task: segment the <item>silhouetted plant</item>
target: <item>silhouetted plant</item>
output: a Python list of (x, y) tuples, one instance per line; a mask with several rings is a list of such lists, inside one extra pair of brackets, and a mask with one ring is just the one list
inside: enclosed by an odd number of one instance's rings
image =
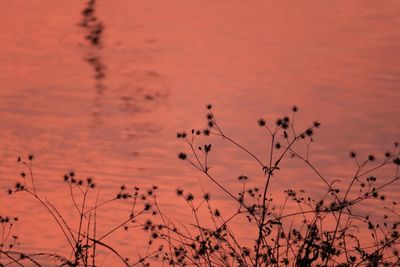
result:
[[(142, 217), (154, 216), (156, 214), (152, 207), (151, 203), (145, 200), (147, 195), (154, 195), (158, 187), (154, 187), (141, 195), (138, 186), (129, 191), (125, 185), (120, 186), (118, 193), (111, 199), (98, 203), (98, 195), (91, 196), (91, 193), (98, 187), (93, 178), (89, 177), (83, 179), (79, 177), (72, 171), (67, 173), (63, 176), (63, 180), (66, 185), (72, 202), (77, 215), (77, 225), (69, 224), (60, 211), (46, 198), (41, 195), (35, 184), (35, 180), (32, 166), (34, 158), (33, 154), (28, 156), (26, 161), (19, 157), (18, 161), (22, 166), (26, 170), (20, 173), (22, 180), (15, 183), (14, 187), (7, 190), (8, 194), (24, 193), (36, 200), (53, 219), (60, 231), (63, 235), (71, 251), (70, 256), (63, 256), (52, 253), (35, 253), (27, 254), (11, 250), (17, 240), (17, 236), (13, 236), (14, 243), (7, 244), (13, 225), (17, 218), (1, 217), (2, 230), (2, 237), (0, 245), (0, 255), (5, 255), (9, 260), (4, 264), (0, 256), (0, 266), (6, 266), (14, 263), (20, 266), (26, 266), (25, 261), (30, 265), (41, 266), (37, 258), (54, 259), (60, 263), (59, 266), (97, 266), (98, 250), (99, 247), (109, 251), (118, 257), (125, 266), (134, 266), (140, 264), (147, 264), (147, 260), (156, 257), (162, 250), (162, 246), (151, 250), (150, 245), (145, 256), (141, 256), (135, 261), (130, 261), (128, 257), (123, 257), (115, 248), (108, 244), (105, 240), (110, 235), (118, 230), (127, 230), (131, 227), (140, 227), (144, 224), (138, 219)], [(122, 218), (120, 223), (105, 232), (100, 233), (97, 228), (97, 214), (98, 210), (115, 201), (121, 201), (128, 202), (131, 207), (127, 218)]]
[[(97, 186), (92, 178), (81, 179), (73, 172), (66, 173), (63, 179), (67, 186), (79, 223), (73, 226), (68, 224), (57, 208), (41, 195), (36, 185), (32, 169), (33, 155), (29, 155), (27, 160), (17, 159), (27, 170), (21, 173), (21, 181), (16, 183), (14, 188), (8, 190), (8, 194), (25, 193), (38, 201), (54, 220), (70, 247), (70, 257), (47, 253), (25, 254), (12, 249), (19, 242), (17, 237), (10, 238), (15, 219), (0, 216), (2, 228), (2, 241), (0, 245), (0, 266), (12, 265), (25, 266), (40, 265), (37, 258), (44, 257), (55, 259), (63, 266), (97, 266), (97, 249), (101, 247), (116, 255), (125, 266), (150, 265), (149, 259), (160, 259), (160, 263), (176, 266), (294, 266), (298, 267), (317, 266), (400, 266), (399, 239), (400, 212), (396, 201), (389, 201), (384, 194), (385, 189), (391, 189), (399, 179), (400, 157), (398, 143), (381, 157), (370, 154), (364, 157), (351, 150), (349, 157), (355, 164), (355, 172), (346, 183), (323, 175), (309, 157), (310, 147), (321, 124), (317, 121), (312, 122), (309, 127), (299, 130), (294, 126), (298, 107), (293, 107), (290, 116), (284, 116), (272, 122), (260, 118), (257, 125), (270, 137), (266, 157), (260, 157), (234, 139), (226, 135), (216, 118), (212, 106), (208, 104), (207, 125), (205, 129), (177, 133), (177, 137), (185, 143), (189, 152), (179, 152), (178, 157), (200, 172), (216, 186), (216, 192), (209, 192), (201, 186), (201, 192), (194, 194), (182, 188), (176, 188), (176, 194), (187, 206), (193, 223), (186, 224), (165, 213), (159, 205), (156, 185), (145, 192), (136, 187), (132, 191), (122, 184), (115, 197), (101, 203), (90, 197)], [(223, 140), (242, 151), (257, 164), (263, 181), (254, 181), (244, 174), (237, 175), (238, 193), (232, 190), (216, 177), (211, 168), (210, 155), (215, 150), (211, 140), (203, 141), (212, 137)], [(305, 190), (291, 188), (285, 189), (281, 204), (275, 204), (271, 185), (279, 178), (283, 162), (298, 160), (316, 176), (315, 184), (321, 183), (325, 188), (316, 198), (309, 196)], [(105, 243), (105, 238), (118, 230), (127, 230), (133, 227), (140, 227), (148, 236), (147, 253), (133, 262), (122, 256), (117, 249)], [(131, 204), (129, 215), (116, 226), (104, 233), (99, 233), (96, 227), (97, 210), (115, 201), (125, 201)], [(384, 213), (383, 218), (368, 215), (361, 209), (374, 200)], [(227, 197), (233, 201), (232, 209), (226, 210), (217, 207), (213, 200), (214, 196)], [(245, 228), (248, 236), (243, 236), (238, 230), (238, 226)], [(387, 175), (391, 169), (392, 176)]]
[[(397, 227), (400, 223), (400, 216), (395, 200), (389, 208), (380, 203), (376, 204), (388, 211), (383, 219), (362, 214), (359, 209), (366, 200), (384, 201), (383, 189), (392, 186), (399, 178), (399, 158), (398, 143), (380, 159), (370, 154), (363, 160), (354, 152), (350, 152), (350, 156), (356, 163), (355, 173), (347, 185), (340, 184), (338, 180), (326, 178), (309, 159), (310, 147), (317, 129), (322, 125), (316, 120), (309, 127), (299, 131), (295, 128), (295, 118), (299, 107), (293, 106), (291, 115), (279, 118), (274, 122), (268, 122), (262, 118), (258, 120), (258, 124), (271, 138), (266, 162), (235, 140), (225, 134), (217, 121), (211, 105), (207, 105), (207, 127), (203, 130), (192, 130), (191, 133), (180, 132), (176, 135), (189, 147), (189, 153), (179, 152), (178, 158), (187, 162), (213, 182), (220, 190), (217, 194), (225, 194), (237, 204), (236, 212), (228, 214), (212, 207), (209, 193), (203, 192), (203, 198), (197, 200), (193, 194), (177, 188), (177, 195), (187, 203), (195, 219), (194, 230), (181, 229), (171, 221), (165, 226), (169, 231), (165, 238), (165, 232), (160, 235), (168, 241), (173, 250), (163, 258), (172, 265), (224, 266), (391, 266), (400, 264), (398, 253), (399, 237)], [(221, 138), (243, 151), (258, 164), (265, 180), (255, 187), (247, 187), (248, 176), (242, 175), (238, 176), (238, 182), (242, 184), (241, 190), (237, 194), (231, 191), (213, 175), (209, 160), (212, 146), (209, 140), (205, 145), (201, 136)], [(289, 159), (302, 161), (326, 187), (326, 191), (316, 199), (307, 196), (304, 190), (286, 189), (283, 204), (277, 207), (274, 203), (270, 186), (272, 181), (278, 178), (282, 162)], [(249, 223), (243, 225), (252, 233), (251, 229), (256, 230), (253, 244), (242, 245), (243, 241), (235, 231), (235, 225), (230, 222), (238, 217)], [(394, 168), (394, 175), (378, 184), (376, 174), (385, 167)], [(210, 222), (204, 222), (205, 217), (199, 220), (201, 207), (208, 211)], [(287, 207), (288, 201), (293, 201), (299, 210)], [(371, 233), (368, 241), (367, 233)]]

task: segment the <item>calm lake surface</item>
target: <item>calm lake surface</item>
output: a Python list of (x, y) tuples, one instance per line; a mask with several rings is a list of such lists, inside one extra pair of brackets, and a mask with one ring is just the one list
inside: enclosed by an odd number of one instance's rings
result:
[[(261, 116), (271, 123), (279, 116), (285, 115), (295, 103), (300, 109), (297, 119), (300, 129), (317, 119), (323, 123), (310, 150), (310, 158), (330, 180), (350, 178), (355, 167), (347, 155), (351, 149), (365, 156), (372, 152), (379, 157), (399, 139), (400, 109), (400, 1), (309, 1), (305, 2), (285, 1), (155, 1), (109, 0), (99, 1), (95, 6), (96, 25), (86, 25), (82, 12), (87, 6), (86, 1), (54, 0), (10, 1), (0, 0), (0, 143), (0, 215), (12, 215), (21, 218), (16, 227), (23, 248), (34, 250), (43, 249), (62, 251), (65, 243), (51, 218), (28, 196), (7, 197), (6, 190), (18, 180), (21, 168), (16, 161), (17, 157), (33, 153), (37, 188), (69, 216), (75, 212), (61, 182), (65, 171), (74, 170), (80, 177), (93, 176), (98, 184), (101, 196), (105, 198), (116, 195), (120, 185), (147, 187), (158, 184), (160, 204), (176, 219), (185, 219), (187, 215), (182, 209), (184, 203), (175, 197), (174, 190), (179, 187), (201, 194), (201, 185), (213, 194), (222, 207), (233, 204), (198, 172), (177, 158), (177, 153), (187, 149), (176, 137), (176, 132), (206, 127), (206, 104), (213, 103), (215, 112), (226, 133), (265, 159), (267, 144), (264, 134), (256, 124)], [(217, 142), (213, 148), (215, 155), (210, 159), (218, 179), (230, 188), (236, 188), (236, 176), (243, 174), (250, 176), (253, 183), (262, 182), (262, 173), (256, 164), (231, 145)], [(306, 189), (314, 197), (325, 186), (300, 163), (289, 159), (285, 166), (288, 170), (274, 181), (273, 189), (279, 192), (286, 188)], [(115, 207), (104, 212), (104, 221), (113, 226), (126, 211)], [(129, 241), (111, 237), (109, 241), (122, 245)], [(394, 196), (400, 187), (397, 183), (388, 194)], [(372, 205), (366, 212), (375, 212)]]

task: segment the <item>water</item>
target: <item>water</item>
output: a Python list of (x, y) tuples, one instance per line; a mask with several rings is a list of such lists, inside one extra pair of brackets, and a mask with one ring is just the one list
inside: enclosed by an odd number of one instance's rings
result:
[[(326, 175), (333, 178), (352, 175), (347, 152), (352, 149), (363, 152), (384, 153), (399, 136), (400, 59), (397, 55), (400, 47), (400, 4), (396, 1), (311, 2), (301, 3), (255, 1), (250, 4), (238, 1), (201, 2), (159, 1), (100, 1), (91, 6), (81, 1), (0, 1), (0, 23), (3, 27), (0, 36), (0, 187), (3, 192), (17, 180), (20, 168), (16, 163), (17, 156), (35, 153), (34, 169), (40, 189), (61, 208), (70, 208), (70, 200), (59, 196), (64, 171), (75, 170), (83, 177), (90, 175), (99, 183), (102, 195), (110, 196), (116, 193), (120, 184), (150, 186), (154, 184), (160, 185), (160, 202), (180, 219), (181, 202), (171, 200), (177, 185), (199, 192), (199, 180), (208, 185), (201, 174), (176, 159), (176, 154), (185, 148), (175, 137), (176, 132), (205, 126), (205, 105), (211, 102), (227, 134), (237, 139), (260, 155), (265, 151), (263, 136), (256, 124), (258, 117), (265, 117), (269, 122), (288, 112), (294, 103), (300, 107), (299, 124), (304, 125), (318, 118), (323, 125), (312, 148), (312, 158)], [(28, 228), (17, 225), (24, 247), (61, 249), (64, 240), (55, 237), (54, 223), (31, 201), (22, 201), (18, 205), (4, 194), (0, 200), (1, 214), (17, 214)], [(218, 143), (214, 168), (220, 180), (233, 187), (237, 174), (250, 173), (257, 182), (262, 176), (245, 157), (229, 145), (223, 146)], [(294, 171), (301, 168), (301, 164), (295, 163), (292, 170), (275, 186), (276, 191), (290, 186), (310, 188), (311, 194), (323, 186), (313, 178), (298, 180)], [(93, 19), (86, 25), (82, 11), (87, 7), (95, 9), (93, 13), (86, 11), (86, 18)], [(216, 193), (223, 205), (230, 205), (228, 199)], [(116, 209), (109, 219), (122, 214)], [(209, 184), (210, 191), (216, 189)]]

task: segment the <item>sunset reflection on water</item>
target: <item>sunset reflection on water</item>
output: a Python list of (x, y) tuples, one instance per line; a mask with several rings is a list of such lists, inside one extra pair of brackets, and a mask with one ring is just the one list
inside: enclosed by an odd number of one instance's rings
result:
[[(361, 155), (375, 154), (380, 157), (399, 139), (400, 59), (397, 55), (400, 47), (400, 3), (395, 1), (312, 2), (300, 3), (255, 1), (251, 3), (236, 1), (204, 2), (158, 1), (150, 3), (146, 1), (20, 1), (1, 2), (0, 22), (3, 27), (0, 37), (0, 188), (4, 193), (0, 199), (0, 213), (21, 217), (16, 229), (21, 237), (21, 247), (30, 250), (45, 249), (63, 251), (65, 242), (48, 215), (30, 199), (20, 196), (6, 197), (6, 190), (19, 179), (20, 167), (16, 162), (17, 157), (31, 153), (35, 155), (34, 170), (40, 191), (70, 218), (74, 211), (62, 181), (64, 173), (74, 169), (81, 177), (94, 176), (102, 199), (110, 198), (118, 192), (120, 185), (148, 187), (159, 185), (159, 203), (178, 220), (186, 221), (191, 211), (183, 212), (183, 204), (174, 194), (178, 186), (201, 195), (201, 185), (210, 191), (224, 211), (232, 208), (230, 199), (222, 193), (200, 173), (177, 159), (177, 153), (186, 148), (176, 137), (176, 132), (206, 127), (206, 104), (213, 103), (215, 112), (226, 133), (264, 159), (266, 154), (265, 135), (256, 124), (260, 116), (270, 123), (280, 116), (288, 114), (294, 104), (299, 106), (298, 127), (305, 127), (315, 120), (323, 122), (311, 148), (310, 158), (331, 180), (351, 177), (355, 166), (348, 156), (349, 150), (356, 150)], [(240, 188), (235, 177), (246, 173), (255, 185), (263, 179), (263, 172), (245, 155), (217, 139), (213, 146), (213, 173), (229, 188)], [(280, 177), (274, 181), (273, 189), (277, 194), (288, 188), (306, 189), (313, 197), (326, 188), (299, 162), (288, 161)], [(102, 216), (103, 227), (117, 223), (119, 217), (125, 217), (126, 209), (116, 205), (106, 209)], [(127, 238), (118, 233), (110, 239), (112, 243), (125, 245)], [(387, 196), (395, 196), (400, 185), (396, 184)], [(364, 212), (373, 213), (379, 208), (372, 205)], [(126, 253), (137, 253), (131, 248)], [(142, 238), (132, 234), (131, 238)]]

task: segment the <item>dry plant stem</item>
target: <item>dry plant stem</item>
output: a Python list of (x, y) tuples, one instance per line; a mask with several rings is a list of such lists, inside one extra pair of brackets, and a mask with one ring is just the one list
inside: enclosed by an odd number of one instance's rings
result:
[[(92, 215), (92, 213), (89, 214), (89, 215), (86, 231), (87, 234), (90, 238), (90, 230)], [(84, 251), (84, 256), (85, 254), (84, 261), (85, 265), (88, 265), (89, 255), (89, 249), (88, 249)], [(89, 240), (87, 237), (85, 247), (89, 247)]]
[[(345, 202), (347, 199), (347, 197), (354, 183), (357, 179), (362, 167), (360, 166), (359, 166), (353, 178), (346, 191), (342, 202), (337, 203), (340, 205), (342, 204), (340, 203), (345, 203)], [(343, 209), (340, 209), (333, 235), (332, 240), (330, 244), (330, 246), (334, 246), (333, 245), (336, 240), (336, 236), (340, 222), (341, 222), (341, 217), (343, 213)], [(327, 264), (329, 259), (329, 252), (326, 258), (325, 264)]]
[[(171, 237), (172, 238), (167, 239), (163, 238), (171, 247), (175, 249), (179, 249), (176, 245), (171, 242), (171, 240), (177, 241), (177, 242), (182, 244), (188, 247), (190, 247), (190, 245), (185, 243), (183, 240), (181, 240), (175, 239)], [(193, 255), (192, 254), (192, 258), (185, 254), (184, 257), (191, 262), (192, 265), (196, 266), (201, 267), (201, 265), (197, 263), (194, 259)]]
[[(96, 245), (97, 244), (102, 246), (106, 248), (112, 252), (122, 260), (126, 265), (127, 266), (134, 266), (132, 265), (131, 265), (112, 247), (101, 241), (103, 239), (115, 231), (119, 229), (128, 222), (134, 218), (132, 217), (130, 217), (130, 218), (122, 223), (115, 227), (111, 230), (98, 239), (92, 238), (88, 235), (86, 235), (82, 233), (80, 233), (81, 238), (85, 238), (93, 242), (94, 243), (90, 246), (86, 247), (82, 253), (86, 253), (85, 251), (89, 250), (90, 247), (95, 247)], [(141, 211), (137, 216), (142, 213)]]
[[(7, 230), (5, 230), (7, 226), (7, 224), (2, 224), (1, 240), (0, 247), (0, 251), (3, 251), (3, 247), (4, 247), (6, 241), (7, 241), (9, 234), (11, 231), (11, 224), (10, 224), (8, 233), (6, 235), (5, 231)], [(1, 260), (1, 253), (0, 255), (0, 262)]]
[(13, 262), (20, 266), (24, 267), (24, 265), (23, 265), (16, 259), (15, 259), (9, 255), (10, 254), (5, 252), (1, 250), (0, 251), (0, 255), (3, 254)]
[[(99, 192), (98, 191), (96, 198), (93, 213), (94, 211), (94, 217), (93, 234), (93, 239), (96, 239), (97, 227), (97, 210), (98, 204), (97, 206), (99, 196)], [(96, 266), (96, 243), (93, 244), (92, 257), (92, 266)]]
[(329, 190), (338, 202), (339, 200), (340, 202), (339, 198), (336, 193), (332, 188), (331, 184), (329, 184), (327, 180), (324, 177), (311, 163), (308, 159), (306, 159), (300, 155), (295, 151), (293, 149), (289, 149), (291, 153), (293, 153), (296, 157), (300, 159), (314, 171), (317, 175), (327, 186)]
[(78, 265), (80, 255), (82, 252), (82, 240), (80, 240), (80, 237), (82, 229), (83, 220), (87, 194), (88, 190), (88, 187), (86, 187), (86, 189), (83, 194), (83, 199), (81, 209), (79, 212), (80, 217), (79, 222), (79, 226), (78, 230), (76, 246), (75, 257), (75, 264)]
[(64, 218), (56, 208), (47, 200), (46, 201), (47, 205), (49, 205), (57, 215), (60, 219), (64, 225), (65, 227), (68, 231), (74, 243), (78, 242), (77, 241), (74, 236), (71, 229), (67, 223)]
[(112, 252), (127, 266), (132, 266), (125, 260), (126, 259), (122, 257), (115, 249), (108, 245), (98, 240), (88, 237), (86, 237), (94, 243), (98, 244), (108, 249)]
[(237, 202), (248, 210), (249, 210), (249, 207), (246, 207), (244, 203), (243, 203), (235, 196), (230, 192), (223, 186), (210, 175), (207, 168), (204, 166), (203, 165), (198, 157), (198, 156), (194, 149), (193, 144), (194, 143), (190, 142), (186, 137), (186, 140), (192, 151), (193, 155), (194, 155), (196, 160), (199, 165), (200, 166), (195, 165), (194, 163), (190, 162), (192, 166), (193, 166), (198, 169), (202, 172), (215, 184), (222, 190), (226, 193)]
[(117, 198), (113, 198), (109, 200), (107, 200), (99, 204), (97, 204), (97, 199), (96, 201), (96, 205), (95, 205), (91, 208), (86, 210), (84, 213), (84, 215), (85, 215), (93, 211), (98, 208), (110, 203), (117, 200)]
[[(377, 167), (371, 169), (361, 174), (360, 173), (362, 169), (367, 163), (369, 161), (365, 161), (361, 166), (357, 161), (358, 167), (357, 171), (348, 187), (343, 199), (344, 204), (347, 199), (347, 197), (354, 183), (359, 177), (371, 172), (377, 169)], [(333, 235), (333, 237), (330, 245), (332, 246), (336, 239), (336, 235), (338, 230), (338, 227), (340, 223), (341, 217), (343, 213), (343, 209), (340, 209), (339, 214), (335, 228)], [(328, 263), (329, 257), (329, 253), (328, 255), (325, 262), (326, 265)], [(396, 180), (397, 180), (397, 177), (391, 181), (386, 184), (390, 184)], [(385, 165), (386, 161), (386, 160), (381, 164), (377, 166), (381, 166)], [(382, 186), (380, 187), (382, 188), (386, 186), (386, 185)], [(380, 189), (380, 188), (376, 189), (374, 190), (376, 191)], [(373, 235), (376, 236), (376, 235), (377, 234)]]
[(47, 210), (54, 219), (63, 233), (64, 236), (67, 240), (73, 252), (76, 253), (75, 248), (68, 236), (64, 228), (61, 223), (58, 219), (56, 215), (54, 213), (39, 196), (36, 194), (27, 189), (23, 189), (32, 196), (40, 202), (43, 207)]
[[(184, 138), (191, 149), (191, 150), (198, 164), (198, 166), (193, 163), (190, 161), (191, 165), (202, 172), (215, 184), (237, 202), (247, 210), (250, 211), (251, 209), (245, 205), (244, 201), (241, 201), (235, 196), (230, 192), (210, 175), (208, 170), (207, 161), (206, 161), (205, 165), (202, 164), (194, 148), (193, 144), (194, 138), (192, 137), (191, 141), (187, 138)], [(219, 136), (231, 142), (243, 150), (247, 153), (259, 163), (262, 167), (262, 168), (266, 168), (268, 169), (258, 158), (258, 157), (248, 150), (232, 139), (224, 135), (220, 129), (218, 128), (219, 133), (210, 133)], [(251, 214), (258, 223), (259, 219), (254, 215), (256, 214)]]
[(233, 194), (226, 189), (218, 182), (212, 177), (209, 175), (208, 171), (209, 170), (204, 167), (197, 155), (197, 154), (194, 149), (193, 145), (194, 144), (187, 139), (186, 139), (192, 151), (194, 156), (195, 156), (196, 160), (199, 165), (199, 167), (193, 164), (192, 165), (196, 167), (210, 178), (218, 187), (234, 199), (234, 200), (239, 201)]
[(75, 208), (76, 208), (78, 214), (80, 214), (80, 210), (76, 201), (75, 198), (73, 190), (73, 188), (72, 184), (68, 184), (69, 188), (70, 195)]
[(224, 134), (224, 133), (220, 131), (219, 133), (211, 133), (211, 134), (222, 137), (223, 138), (227, 140), (239, 148), (244, 151), (248, 154), (255, 160), (259, 163), (262, 168), (264, 168), (266, 167), (256, 155), (241, 145), (237, 142), (232, 139)]
[[(267, 179), (265, 185), (263, 192), (263, 203), (261, 213), (261, 221), (259, 226), (257, 227), (259, 228), (258, 237), (256, 243), (256, 248), (255, 267), (259, 266), (258, 265), (258, 264), (260, 253), (260, 247), (263, 234), (263, 230), (267, 211), (266, 208), (266, 201), (267, 203), (266, 194), (267, 194), (270, 180), (273, 173), (273, 170), (270, 168), (268, 171)], [(275, 141), (275, 134), (272, 134), (270, 151), (269, 166), (272, 166), (273, 150), (274, 143)]]
[(278, 127), (274, 132), (269, 131), (271, 134), (271, 141), (269, 155), (270, 155), (269, 160), (269, 168), (267, 168), (266, 172), (268, 173), (266, 182), (264, 187), (263, 196), (262, 215), (261, 222), (259, 226), (259, 235), (257, 239), (256, 249), (256, 253), (255, 266), (257, 267), (258, 265), (259, 254), (262, 236), (263, 234), (263, 229), (265, 221), (266, 213), (267, 213), (266, 206), (267, 201), (266, 197), (268, 190), (271, 177), (273, 174), (274, 170), (278, 168), (279, 164), (282, 159), (291, 148), (293, 144), (297, 141), (300, 136), (295, 136), (291, 142), (286, 148), (278, 159), (275, 163), (273, 167), (272, 168), (273, 155), (273, 151), (275, 140), (275, 136), (279, 129)]
[(127, 265), (130, 267), (131, 267), (141, 264), (144, 266), (146, 266), (143, 262), (144, 259), (154, 257), (152, 256), (157, 255), (157, 251), (155, 251), (149, 254), (144, 257), (140, 257), (139, 260), (138, 260), (134, 263), (132, 264)]
[[(41, 266), (43, 265), (41, 265), (35, 260), (32, 258), (43, 255), (47, 255), (51, 256), (52, 255), (43, 253), (29, 254), (29, 255), (19, 252), (10, 250), (6, 252), (0, 250), (0, 254), (8, 254), (8, 255), (12, 254), (17, 256), (18, 258), (19, 259), (13, 258), (13, 260), (9, 259), (12, 261), (8, 263), (1, 265), (0, 266), (8, 266), (13, 264), (11, 263), (22, 264), (22, 266), (26, 266), (21, 263), (24, 259), (25, 260), (29, 261), (36, 266), (42, 267)], [(31, 264), (30, 266), (32, 266)]]
[(9, 253), (15, 254), (19, 256), (19, 257), (18, 261), (22, 261), (24, 259), (28, 260), (30, 262), (36, 266), (41, 267), (42, 265), (37, 262), (34, 258), (36, 255), (40, 256), (37, 254), (32, 254), (28, 255), (18, 252), (13, 251), (9, 251)]
[(30, 174), (32, 185), (34, 194), (37, 194), (35, 185), (33, 172), (32, 169), (32, 160), (30, 160), (29, 163), (29, 167), (28, 167)]
[[(158, 204), (156, 196), (153, 197), (155, 206), (157, 209), (158, 213), (159, 213), (164, 225), (168, 225), (167, 224), (166, 220)], [(171, 240), (171, 235), (170, 230), (171, 229), (167, 228), (167, 232), (168, 246), (170, 253), (170, 255), (172, 255)]]
[[(200, 236), (203, 243), (205, 240), (201, 228), (200, 230), (200, 225), (199, 218), (198, 218), (196, 209), (194, 207), (192, 202), (190, 201), (188, 201), (189, 206), (190, 206), (195, 217), (197, 228), (198, 226)], [(206, 261), (209, 266), (211, 266), (211, 262), (208, 253), (204, 253), (206, 254)]]

